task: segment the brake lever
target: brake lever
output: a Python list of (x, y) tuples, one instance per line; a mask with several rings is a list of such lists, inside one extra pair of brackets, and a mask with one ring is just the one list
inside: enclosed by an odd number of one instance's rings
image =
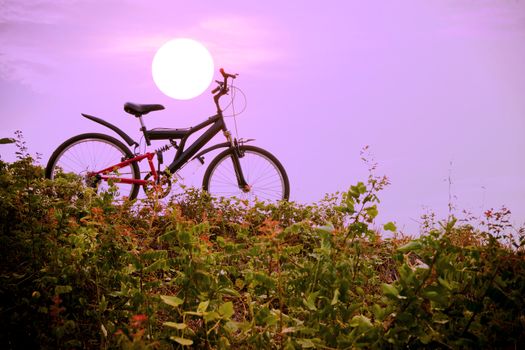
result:
[(217, 93), (219, 91), (223, 88), (224, 84), (224, 83), (218, 80), (215, 80), (215, 82), (220, 86), (218, 86), (210, 92), (213, 94)]

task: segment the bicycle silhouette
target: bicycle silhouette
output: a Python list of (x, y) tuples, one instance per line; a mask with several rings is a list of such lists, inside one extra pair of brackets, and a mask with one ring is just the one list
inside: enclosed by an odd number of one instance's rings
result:
[[(52, 179), (71, 172), (81, 177), (84, 184), (98, 190), (115, 186), (120, 199), (137, 197), (141, 186), (146, 192), (160, 188), (160, 197), (166, 197), (171, 192), (171, 176), (191, 161), (197, 159), (204, 165), (204, 155), (211, 151), (224, 148), (209, 164), (203, 177), (202, 188), (215, 197), (234, 197), (250, 200), (272, 201), (287, 200), (289, 196), (289, 181), (285, 169), (276, 157), (264, 149), (245, 144), (253, 140), (235, 139), (227, 128), (219, 101), (222, 96), (227, 95), (230, 90), (228, 79), (235, 79), (238, 74), (231, 74), (219, 69), (224, 81), (216, 81), (218, 85), (212, 92), (217, 111), (215, 115), (195, 126), (181, 129), (159, 128), (147, 130), (142, 117), (151, 112), (165, 109), (162, 105), (125, 103), (124, 110), (139, 120), (146, 144), (150, 146), (152, 140), (168, 140), (169, 144), (163, 146), (153, 152), (138, 153), (139, 144), (119, 128), (105, 120), (86, 114), (81, 115), (108, 128), (118, 134), (130, 147), (134, 146), (134, 153), (119, 140), (109, 135), (98, 133), (87, 133), (75, 136), (67, 140), (56, 149), (49, 160), (46, 169), (46, 177)], [(162, 171), (163, 152), (172, 148), (176, 149), (173, 161)], [(226, 141), (203, 149), (220, 130), (224, 134)], [(148, 174), (142, 179), (138, 163), (146, 159), (150, 168)], [(207, 127), (209, 128), (192, 143), (186, 147), (189, 136)], [(157, 169), (152, 161), (157, 156)]]

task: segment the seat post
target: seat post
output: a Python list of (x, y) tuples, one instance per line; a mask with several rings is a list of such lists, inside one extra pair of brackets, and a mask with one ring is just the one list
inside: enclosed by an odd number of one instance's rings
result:
[(135, 116), (139, 119), (141, 127), (140, 131), (142, 131), (144, 135), (146, 142), (146, 143), (149, 147), (151, 145), (149, 137), (147, 133), (147, 130), (145, 125), (143, 121), (142, 114), (139, 114)]

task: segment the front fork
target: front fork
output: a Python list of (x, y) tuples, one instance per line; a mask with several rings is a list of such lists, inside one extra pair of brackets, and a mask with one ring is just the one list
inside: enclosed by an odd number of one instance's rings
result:
[(233, 150), (232, 155), (232, 160), (239, 188), (245, 193), (251, 191), (251, 187), (246, 181), (242, 169), (240, 162), (240, 158), (244, 158), (244, 153), (241, 149), (237, 139), (232, 138), (231, 134), (227, 129), (224, 134), (230, 144), (230, 146)]

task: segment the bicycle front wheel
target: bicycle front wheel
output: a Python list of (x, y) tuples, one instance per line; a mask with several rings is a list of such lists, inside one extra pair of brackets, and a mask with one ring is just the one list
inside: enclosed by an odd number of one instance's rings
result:
[(87, 133), (70, 138), (58, 147), (49, 159), (46, 169), (46, 177), (50, 179), (54, 179), (65, 174), (74, 174), (78, 176), (86, 186), (96, 188), (97, 191), (108, 191), (111, 187), (115, 190), (114, 194), (116, 200), (127, 198), (132, 199), (136, 198), (139, 190), (139, 186), (135, 184), (128, 184), (120, 182), (123, 179), (140, 179), (140, 170), (138, 166), (135, 162), (107, 174), (112, 179), (108, 180), (98, 179), (94, 176), (90, 176), (91, 173), (97, 172), (122, 162), (124, 159), (133, 157), (132, 153), (122, 142), (108, 135), (95, 133)]
[(252, 203), (257, 200), (259, 201), (274, 202), (281, 200), (287, 200), (289, 197), (289, 182), (288, 177), (284, 168), (277, 158), (267, 151), (258, 147), (246, 145), (239, 146), (241, 156), (239, 160), (243, 175), (249, 187), (242, 190), (239, 185), (233, 163), (233, 149), (227, 149), (214, 158), (206, 170), (203, 180), (203, 189), (210, 193), (213, 197), (235, 197), (240, 199), (247, 200)]

